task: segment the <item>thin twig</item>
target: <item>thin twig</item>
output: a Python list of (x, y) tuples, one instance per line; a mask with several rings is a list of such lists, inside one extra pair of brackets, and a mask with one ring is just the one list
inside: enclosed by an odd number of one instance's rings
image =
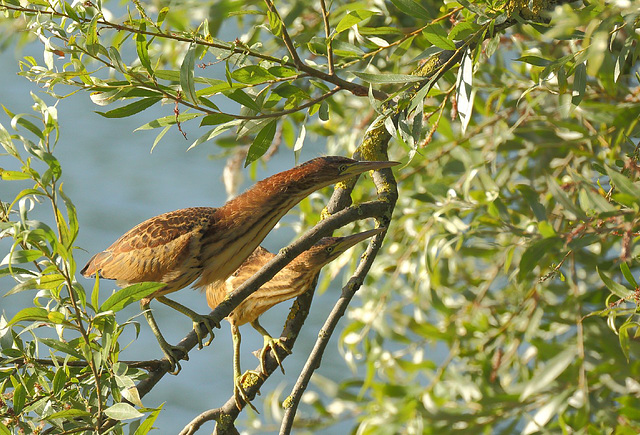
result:
[(321, 7), (326, 39), (327, 39), (327, 52), (328, 72), (330, 75), (334, 75), (334, 64), (332, 44), (332, 40), (330, 38), (329, 13), (326, 7), (325, 0), (320, 0)]

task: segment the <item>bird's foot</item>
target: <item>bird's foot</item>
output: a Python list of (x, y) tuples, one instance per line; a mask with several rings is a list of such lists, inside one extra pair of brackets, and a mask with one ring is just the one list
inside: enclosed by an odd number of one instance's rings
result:
[(176, 375), (181, 371), (181, 366), (179, 360), (183, 359), (187, 362), (189, 360), (188, 353), (184, 347), (178, 346), (173, 346), (165, 341), (160, 343), (159, 341), (160, 347), (166, 358), (169, 362), (171, 366), (168, 373)]
[(264, 378), (262, 373), (253, 370), (249, 370), (234, 379), (234, 396), (238, 410), (242, 410), (244, 404), (249, 405), (255, 412), (259, 414), (259, 412), (256, 407), (252, 404), (245, 391), (245, 387), (250, 387), (256, 383), (259, 380)]
[[(192, 318), (195, 332), (196, 332), (198, 343), (198, 348), (201, 349), (205, 346), (209, 346), (213, 340), (215, 336), (212, 328), (220, 328), (220, 323), (216, 321), (207, 315), (198, 315), (193, 317)], [(203, 339), (208, 335), (210, 336), (209, 340), (203, 344)], [(203, 331), (201, 325), (203, 325), (206, 330), (207, 331)]]
[(279, 366), (283, 374), (285, 373), (282, 363), (277, 351), (276, 347), (279, 347), (283, 350), (288, 354), (291, 354), (291, 350), (279, 339), (275, 339), (269, 336), (264, 336), (264, 345), (262, 349), (259, 354), (260, 365), (262, 373), (266, 374), (266, 355), (270, 349)]

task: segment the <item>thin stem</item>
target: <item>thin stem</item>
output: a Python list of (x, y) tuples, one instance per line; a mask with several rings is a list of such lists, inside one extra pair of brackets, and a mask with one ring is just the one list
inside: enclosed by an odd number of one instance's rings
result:
[(334, 75), (334, 64), (332, 44), (332, 40), (330, 37), (329, 14), (324, 0), (320, 0), (321, 7), (326, 39), (327, 39), (327, 50), (328, 72), (330, 75)]

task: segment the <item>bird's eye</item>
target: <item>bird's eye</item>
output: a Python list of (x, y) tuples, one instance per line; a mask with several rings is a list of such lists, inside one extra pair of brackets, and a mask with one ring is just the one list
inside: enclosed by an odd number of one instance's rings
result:
[(332, 253), (334, 249), (332, 246), (330, 246), (326, 248), (327, 253)]
[(341, 173), (346, 171), (348, 167), (346, 164), (342, 164), (344, 165), (340, 165), (338, 169), (339, 169), (339, 173), (340, 171)]

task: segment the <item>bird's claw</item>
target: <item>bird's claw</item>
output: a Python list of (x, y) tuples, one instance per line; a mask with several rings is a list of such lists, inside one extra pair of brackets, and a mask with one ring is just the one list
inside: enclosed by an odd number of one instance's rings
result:
[[(205, 346), (209, 346), (213, 340), (215, 336), (213, 331), (213, 327), (220, 328), (220, 323), (214, 320), (209, 316), (205, 316), (203, 315), (193, 319), (194, 329), (196, 333), (198, 342), (198, 348), (201, 349)], [(203, 339), (208, 335), (210, 336), (209, 340), (203, 344)], [(204, 325), (206, 332), (203, 336), (202, 329), (200, 325)]]
[(181, 366), (179, 362), (180, 359), (189, 360), (188, 352), (183, 347), (179, 346), (172, 346), (166, 342), (160, 344), (161, 349), (170, 364), (170, 370), (167, 372), (173, 375), (177, 375), (181, 370)]
[(255, 406), (251, 402), (247, 396), (243, 384), (245, 383), (245, 379), (249, 376), (251, 376), (251, 379), (247, 381), (249, 386), (256, 382), (259, 379), (264, 379), (263, 374), (252, 370), (250, 370), (237, 377), (234, 381), (234, 396), (236, 403), (237, 408), (241, 411), (243, 407), (242, 403), (249, 405), (255, 412), (259, 414), (259, 412)]
[(275, 339), (271, 337), (265, 336), (264, 339), (264, 345), (262, 349), (259, 354), (260, 365), (262, 373), (266, 373), (266, 355), (270, 349), (275, 359), (283, 374), (286, 374), (280, 358), (276, 349), (278, 346), (288, 354), (291, 354), (291, 350), (279, 339)]

